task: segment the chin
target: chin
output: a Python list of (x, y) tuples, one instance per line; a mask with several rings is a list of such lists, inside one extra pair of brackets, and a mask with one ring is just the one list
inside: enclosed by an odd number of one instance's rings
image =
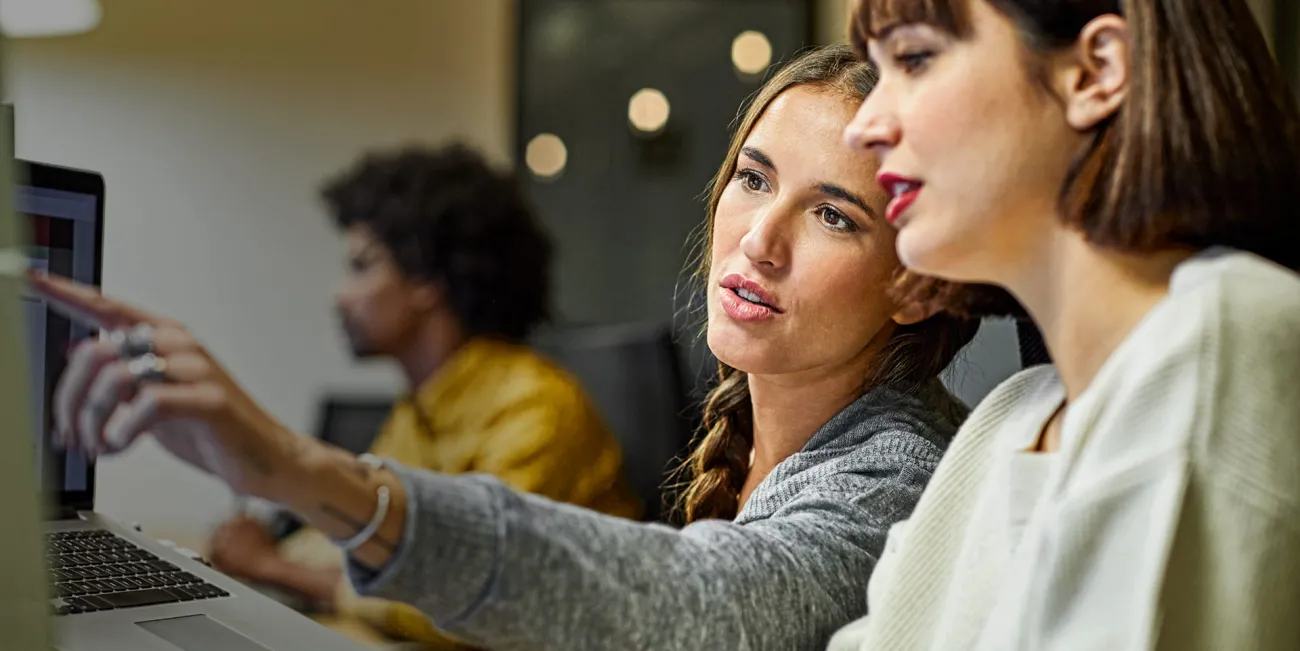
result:
[(929, 233), (924, 230), (924, 224), (906, 224), (898, 234), (895, 245), (899, 260), (909, 271), (919, 274), (949, 280), (962, 280), (954, 277), (951, 262), (956, 256), (954, 237), (945, 237), (943, 233)]
[(360, 349), (354, 348), (350, 350), (351, 356), (355, 361), (365, 361), (374, 359), (381, 356), (381, 354), (371, 349)]
[(707, 342), (712, 353), (721, 362), (740, 371), (750, 374), (776, 374), (784, 367), (781, 358), (789, 349), (777, 343), (753, 337), (730, 324), (716, 326), (711, 321), (707, 335)]
[(381, 352), (377, 348), (366, 341), (351, 337), (348, 337), (348, 348), (351, 355), (355, 360), (368, 360), (380, 356)]

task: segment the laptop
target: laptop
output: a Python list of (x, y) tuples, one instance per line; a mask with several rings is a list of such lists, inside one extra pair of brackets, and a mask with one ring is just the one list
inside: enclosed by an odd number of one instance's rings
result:
[[(81, 455), (60, 452), (51, 446), (49, 403), (69, 345), (94, 333), (55, 314), (34, 296), (24, 296), (22, 308), (27, 320), (32, 414), (36, 415), (35, 456), (38, 481), (46, 493), (50, 508), (45, 539), (52, 611), (55, 615), (56, 647), (62, 651), (287, 651), (291, 650), (356, 651), (360, 647), (335, 632), (225, 576), (93, 511), (95, 464)], [(26, 252), (31, 265), (90, 284), (100, 284), (103, 235), (104, 181), (95, 173), (18, 160), (15, 206), (19, 219), (27, 222), (30, 238)]]

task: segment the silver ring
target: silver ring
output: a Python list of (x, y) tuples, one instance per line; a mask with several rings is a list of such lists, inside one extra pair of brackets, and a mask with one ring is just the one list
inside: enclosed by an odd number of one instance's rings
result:
[(116, 408), (117, 403), (113, 402), (94, 402), (89, 405), (91, 411), (97, 418), (104, 419)]
[(147, 353), (141, 356), (131, 359), (127, 366), (128, 371), (133, 377), (137, 385), (147, 382), (158, 383), (164, 383), (168, 381), (166, 374), (168, 365), (166, 360), (151, 353)]
[(121, 359), (130, 359), (155, 354), (154, 329), (149, 324), (140, 324), (128, 330), (118, 330), (110, 333), (110, 340), (116, 348)]

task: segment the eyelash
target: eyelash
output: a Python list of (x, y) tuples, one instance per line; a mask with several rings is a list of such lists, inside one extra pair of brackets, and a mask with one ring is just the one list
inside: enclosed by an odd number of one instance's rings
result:
[[(857, 230), (857, 224), (841, 211), (831, 206), (824, 205), (817, 208), (815, 212), (826, 226), (835, 232), (853, 232)], [(745, 190), (751, 192), (759, 192), (764, 190), (756, 190), (750, 187), (748, 183), (756, 181), (767, 187), (767, 181), (762, 175), (752, 169), (742, 169), (735, 173), (734, 178), (742, 183)], [(839, 225), (832, 225), (827, 221), (836, 221)], [(831, 219), (827, 219), (828, 215)]]
[(925, 66), (934, 53), (928, 50), (914, 50), (916, 51), (905, 52), (894, 56), (895, 63), (905, 72), (911, 74), (917, 72)]
[[(750, 192), (760, 192), (766, 190), (768, 186), (768, 182), (762, 175), (755, 171), (750, 169), (742, 169), (735, 172), (734, 179), (742, 183), (743, 189)], [(762, 184), (764, 188), (756, 189), (749, 186), (751, 181), (756, 181)]]
[[(832, 207), (823, 205), (817, 208), (816, 212), (826, 226), (836, 232), (853, 232), (857, 230), (857, 224), (851, 219), (839, 210)], [(828, 222), (827, 216), (839, 222), (839, 225), (833, 225)]]

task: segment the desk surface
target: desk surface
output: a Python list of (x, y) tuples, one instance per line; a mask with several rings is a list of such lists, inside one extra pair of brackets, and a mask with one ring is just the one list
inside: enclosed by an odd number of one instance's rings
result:
[(364, 644), (381, 648), (389, 648), (392, 643), (359, 618), (353, 616), (325, 615), (315, 615), (311, 618), (323, 625), (357, 642)]

